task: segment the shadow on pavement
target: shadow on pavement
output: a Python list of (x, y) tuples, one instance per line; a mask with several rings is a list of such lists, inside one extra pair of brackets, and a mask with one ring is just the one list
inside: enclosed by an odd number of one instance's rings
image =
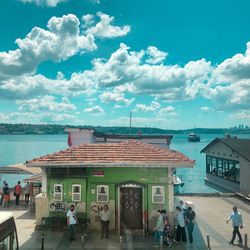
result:
[(30, 220), (28, 219), (33, 220), (35, 219), (35, 214), (30, 212), (31, 211), (28, 211), (24, 213), (20, 216), (15, 219), (26, 220)]

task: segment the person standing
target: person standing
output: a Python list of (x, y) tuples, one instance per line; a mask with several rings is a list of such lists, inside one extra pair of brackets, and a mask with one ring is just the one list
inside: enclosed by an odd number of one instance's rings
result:
[(3, 181), (3, 185), (0, 191), (1, 196), (0, 205), (3, 205), (4, 194), (3, 193), (3, 188), (5, 187), (6, 181)]
[(236, 233), (238, 235), (239, 241), (238, 241), (241, 245), (242, 243), (242, 238), (241, 234), (239, 230), (239, 228), (242, 229), (243, 227), (243, 222), (241, 213), (238, 210), (236, 206), (234, 206), (233, 209), (232, 213), (231, 213), (226, 222), (227, 223), (229, 223), (230, 220), (232, 220), (232, 224), (233, 228), (232, 238), (230, 242), (229, 240), (229, 244), (234, 244), (234, 241), (236, 237)]
[(188, 207), (187, 212), (185, 214), (185, 219), (187, 226), (189, 238), (189, 242), (192, 243), (193, 243), (193, 232), (195, 219), (196, 215), (194, 211), (193, 212), (192, 207)]
[(6, 205), (9, 205), (9, 199), (10, 197), (8, 184), (5, 182), (5, 186), (3, 188), (3, 207), (6, 207)]
[(18, 182), (14, 189), (14, 194), (16, 198), (15, 205), (18, 206), (19, 206), (19, 201), (22, 188), (20, 184), (20, 181), (18, 181)]
[(156, 226), (153, 230), (155, 231), (154, 238), (154, 247), (159, 247), (160, 245), (161, 237), (163, 237), (164, 225), (164, 220), (162, 214), (163, 213), (159, 210), (157, 210), (157, 214), (158, 218), (157, 219)]
[(185, 242), (187, 241), (185, 229), (185, 223), (183, 211), (178, 205), (176, 208), (177, 214), (176, 212), (177, 228), (177, 232), (176, 239), (174, 241), (179, 243), (181, 239), (184, 243)]
[(25, 206), (28, 206), (29, 202), (30, 194), (30, 185), (28, 182), (25, 186), (24, 190), (25, 196)]
[(105, 234), (106, 239), (107, 238), (109, 238), (109, 228), (110, 216), (110, 212), (108, 207), (109, 206), (105, 204), (103, 209), (100, 213), (101, 227), (101, 239), (103, 239)]
[(70, 208), (67, 213), (67, 222), (69, 233), (69, 240), (72, 241), (75, 239), (75, 227), (77, 223), (77, 219), (75, 210), (75, 206), (73, 205), (71, 205)]
[(180, 200), (178, 207), (179, 206), (182, 210), (184, 214), (186, 211), (186, 206), (183, 200)]

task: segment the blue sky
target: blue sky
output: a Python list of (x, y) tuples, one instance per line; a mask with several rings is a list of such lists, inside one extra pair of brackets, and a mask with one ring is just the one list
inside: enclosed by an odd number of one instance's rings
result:
[(137, 1), (95, 0), (0, 0), (0, 25), (1, 29), (0, 52), (0, 122), (17, 123), (48, 123), (82, 125), (128, 126), (130, 110), (133, 115), (132, 126), (150, 126), (168, 129), (176, 129), (198, 127), (229, 127), (241, 124), (250, 125), (250, 2), (246, 0), (237, 1), (231, 0), (192, 0), (188, 1), (178, 0)]

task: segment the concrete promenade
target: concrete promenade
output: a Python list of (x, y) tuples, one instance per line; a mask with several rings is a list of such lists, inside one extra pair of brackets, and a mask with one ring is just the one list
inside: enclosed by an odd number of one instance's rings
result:
[[(225, 222), (234, 205), (238, 206), (239, 210), (243, 214), (244, 228), (241, 232), (243, 237), (245, 233), (247, 233), (250, 241), (250, 206), (234, 197), (186, 197), (182, 196), (180, 199), (192, 201), (195, 207), (195, 211), (197, 215), (197, 222), (194, 231), (194, 243), (181, 243), (177, 244), (173, 242), (169, 249), (183, 250), (188, 249), (198, 249), (196, 250), (208, 249), (206, 243), (206, 237), (209, 233), (211, 242), (211, 249), (217, 250), (236, 249), (249, 249), (239, 245), (228, 245), (228, 241), (231, 239), (232, 231), (231, 223), (227, 225)], [(33, 215), (23, 207), (17, 208), (13, 207), (5, 210), (12, 211), (15, 217), (16, 221), (19, 238), (20, 249), (26, 250), (30, 249), (41, 249), (41, 235), (45, 234), (45, 249), (82, 249), (81, 234), (77, 234), (76, 240), (72, 242), (69, 242), (65, 233), (61, 232), (47, 231), (35, 231), (35, 220)], [(120, 246), (119, 237), (115, 235), (112, 235), (109, 240), (101, 240), (99, 234), (95, 233), (89, 233), (86, 238), (85, 249), (121, 249)], [(132, 237), (128, 233), (126, 241), (124, 236), (123, 249), (158, 249), (152, 247), (152, 236), (145, 239)], [(0, 211), (3, 211), (2, 206)], [(249, 241), (248, 248), (250, 245)]]

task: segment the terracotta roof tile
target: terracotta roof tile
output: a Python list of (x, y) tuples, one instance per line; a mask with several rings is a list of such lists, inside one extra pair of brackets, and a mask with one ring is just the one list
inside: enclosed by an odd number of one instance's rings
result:
[(100, 164), (107, 165), (114, 164), (137, 165), (167, 165), (165, 166), (174, 165), (184, 165), (187, 167), (191, 167), (194, 165), (194, 161), (191, 160), (183, 154), (176, 151), (163, 148), (133, 140), (130, 140), (119, 143), (105, 144), (84, 144), (66, 149), (55, 153), (46, 155), (26, 162), (28, 166), (49, 166), (56, 165), (60, 166), (71, 165), (89, 165)]

